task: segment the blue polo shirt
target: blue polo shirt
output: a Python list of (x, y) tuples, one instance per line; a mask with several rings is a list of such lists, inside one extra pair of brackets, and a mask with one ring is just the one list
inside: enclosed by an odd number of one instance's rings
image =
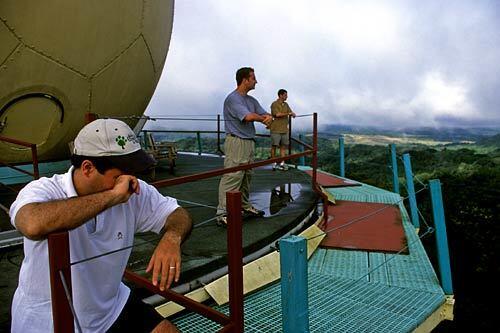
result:
[(248, 113), (255, 113), (262, 115), (267, 113), (261, 106), (257, 100), (253, 97), (248, 95), (242, 96), (235, 90), (226, 97), (224, 104), (223, 113), (224, 117), (225, 129), (226, 134), (231, 134), (241, 138), (252, 139), (255, 137), (255, 127), (253, 121), (248, 122), (243, 120)]

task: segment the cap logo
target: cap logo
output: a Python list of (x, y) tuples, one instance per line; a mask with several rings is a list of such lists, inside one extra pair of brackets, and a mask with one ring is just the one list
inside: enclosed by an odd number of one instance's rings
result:
[(125, 147), (127, 140), (126, 138), (122, 136), (119, 136), (115, 139), (117, 143), (122, 149), (125, 149)]

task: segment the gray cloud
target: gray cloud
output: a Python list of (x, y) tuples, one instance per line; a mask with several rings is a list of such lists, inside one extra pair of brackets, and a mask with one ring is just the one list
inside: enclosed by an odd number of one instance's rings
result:
[[(177, 1), (172, 40), (163, 75), (147, 111), (148, 115), (214, 115), (222, 112), (222, 104), (225, 97), (235, 86), (234, 74), (236, 69), (243, 66), (254, 66), (259, 83), (252, 93), (266, 109), (274, 99), (279, 88), (286, 88), (289, 92), (289, 103), (297, 113), (319, 112), (321, 124), (354, 124), (366, 126), (397, 127), (424, 126), (490, 126), (500, 124), (499, 102), (500, 38), (499, 4), (495, 1), (363, 1), (255, 1), (251, 3), (240, 1), (200, 1)], [(214, 123), (181, 124), (189, 128), (214, 128)], [(297, 125), (305, 128), (310, 127), (310, 119), (302, 118)]]

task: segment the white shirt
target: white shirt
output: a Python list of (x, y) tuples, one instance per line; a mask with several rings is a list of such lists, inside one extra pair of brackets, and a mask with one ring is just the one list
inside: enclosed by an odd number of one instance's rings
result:
[[(70, 250), (71, 263), (132, 245), (135, 233), (149, 231), (159, 233), (164, 226), (166, 217), (179, 207), (175, 199), (162, 195), (152, 186), (140, 180), (140, 195), (133, 194), (126, 203), (113, 206), (79, 227), (69, 232)], [(131, 250), (127, 250), (118, 252), (76, 265), (71, 266), (73, 301), (79, 322), (84, 332), (105, 332), (119, 316), (131, 291), (121, 281)], [(19, 276), (19, 284), (13, 299), (11, 332), (53, 332), (47, 240), (35, 241), (24, 238), (24, 257)], [(73, 167), (65, 174), (41, 179), (31, 182), (22, 189), (10, 209), (11, 223), (15, 226), (15, 217), (20, 208), (29, 203), (64, 199), (77, 196), (72, 179)]]

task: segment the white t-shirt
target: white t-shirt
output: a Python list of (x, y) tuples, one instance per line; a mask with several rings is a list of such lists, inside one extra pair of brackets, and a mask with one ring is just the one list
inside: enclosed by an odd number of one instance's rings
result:
[[(166, 217), (179, 207), (175, 199), (162, 195), (152, 186), (140, 180), (140, 195), (133, 194), (127, 202), (109, 208), (79, 227), (69, 232), (70, 250), (70, 261), (74, 262), (132, 245), (135, 233), (149, 231), (159, 233), (164, 226)], [(131, 291), (121, 281), (131, 250), (131, 248), (89, 261), (71, 266), (73, 301), (79, 322), (84, 332), (105, 332), (118, 317)], [(35, 241), (24, 238), (24, 257), (19, 276), (19, 284), (13, 299), (12, 310), (12, 332), (53, 332), (47, 240)], [(10, 209), (11, 223), (15, 226), (15, 217), (20, 208), (29, 203), (64, 199), (77, 196), (72, 179), (73, 167), (65, 174), (41, 179), (31, 182), (22, 189)]]

